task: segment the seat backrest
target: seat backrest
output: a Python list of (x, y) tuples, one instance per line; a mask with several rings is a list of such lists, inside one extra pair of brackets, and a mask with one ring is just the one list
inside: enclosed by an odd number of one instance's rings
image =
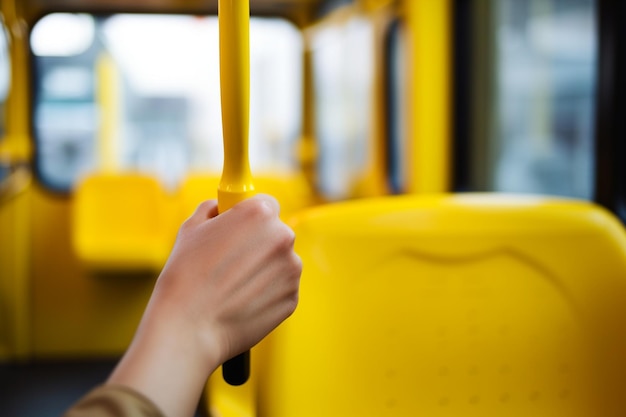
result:
[[(303, 175), (298, 173), (275, 173), (271, 174), (254, 174), (255, 192), (273, 195), (279, 202), (281, 207), (281, 217), (287, 218), (297, 211), (313, 204), (313, 196)], [(180, 217), (182, 221), (192, 214), (196, 207), (204, 200), (217, 198), (217, 190), (220, 179), (220, 174), (199, 173), (189, 175), (182, 183), (179, 194), (180, 206)]]
[(102, 174), (91, 174), (78, 184), (74, 195), (72, 237), (75, 250), (79, 259), (89, 267), (96, 269), (151, 269), (158, 270), (163, 266), (173, 244), (176, 228), (176, 223), (173, 218), (172, 203), (156, 179), (146, 175), (131, 173)]
[(311, 209), (297, 216), (292, 223), (297, 235), (297, 250), (304, 261), (300, 304), (295, 314), (270, 337), (259, 378), (259, 414), (276, 417), (361, 416), (589, 416), (626, 415), (626, 408), (601, 397), (617, 386), (626, 387), (626, 374), (599, 372), (601, 361), (624, 371), (626, 350), (608, 358), (610, 348), (616, 346), (610, 335), (626, 334), (626, 321), (616, 316), (626, 302), (626, 237), (620, 224), (605, 211), (589, 203), (513, 196), (468, 195), (464, 196), (394, 197), (352, 202)]
[(186, 177), (181, 184), (178, 195), (179, 207), (179, 220), (182, 221), (192, 215), (195, 210), (200, 203), (206, 200), (213, 199), (217, 199), (217, 190), (220, 179), (220, 174), (200, 173), (202, 174), (191, 174)]

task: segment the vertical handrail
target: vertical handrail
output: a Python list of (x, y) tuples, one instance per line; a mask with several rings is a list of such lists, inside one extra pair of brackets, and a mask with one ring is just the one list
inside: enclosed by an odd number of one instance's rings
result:
[[(255, 193), (251, 175), (248, 151), (250, 75), (249, 18), (250, 14), (249, 0), (219, 0), (218, 6), (220, 49), (220, 75), (224, 152), (224, 164), (222, 176), (218, 189), (218, 211), (223, 212)], [(249, 379), (250, 353), (248, 350), (223, 364), (223, 376), (226, 382), (232, 385), (242, 385)]]

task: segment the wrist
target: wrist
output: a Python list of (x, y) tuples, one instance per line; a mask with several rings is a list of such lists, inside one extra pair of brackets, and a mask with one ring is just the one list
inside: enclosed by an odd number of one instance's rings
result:
[(191, 416), (194, 412), (208, 377), (220, 365), (219, 358), (214, 349), (207, 345), (207, 341), (195, 332), (192, 326), (177, 322), (175, 315), (160, 317), (156, 314), (151, 314), (149, 307), (128, 350), (106, 383), (126, 386), (142, 394), (152, 400), (163, 412), (166, 416)]
[(204, 371), (210, 374), (226, 360), (225, 355), (226, 346), (223, 342), (224, 337), (219, 331), (219, 326), (213, 326), (207, 318), (197, 314), (185, 304), (181, 304), (168, 288), (161, 288), (157, 285), (155, 293), (145, 312), (135, 338), (140, 340), (144, 343), (152, 343), (165, 344), (173, 351), (179, 352), (193, 358), (193, 362)]

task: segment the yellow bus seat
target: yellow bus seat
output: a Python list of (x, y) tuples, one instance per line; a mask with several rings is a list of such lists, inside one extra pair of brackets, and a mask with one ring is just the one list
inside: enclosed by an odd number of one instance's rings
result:
[(279, 201), (281, 209), (281, 218), (288, 219), (295, 213), (314, 204), (314, 200), (313, 193), (308, 182), (302, 173), (275, 173), (255, 176), (254, 181), (257, 192), (272, 195)]
[[(255, 174), (253, 180), (256, 192), (272, 195), (278, 200), (281, 206), (281, 217), (287, 218), (297, 211), (313, 204), (313, 195), (305, 178), (302, 174), (289, 173), (281, 174)], [(217, 198), (217, 189), (220, 179), (219, 174), (192, 174), (184, 180), (180, 190), (181, 210), (181, 218), (184, 219), (190, 216), (202, 201)]]
[(93, 174), (84, 179), (76, 188), (73, 206), (72, 241), (78, 257), (88, 268), (111, 270), (159, 270), (164, 264), (173, 244), (175, 233), (171, 202), (156, 178), (136, 173), (122, 173), (118, 174)]
[(217, 190), (220, 179), (220, 174), (200, 173), (188, 175), (183, 181), (179, 190), (179, 198), (180, 202), (179, 207), (181, 211), (179, 217), (181, 221), (191, 216), (201, 202), (211, 199), (217, 199)]
[(620, 224), (607, 212), (589, 203), (564, 200), (484, 194), (480, 195), (387, 197), (327, 205), (303, 211), (293, 218), (297, 250), (304, 264), (299, 308), (263, 345), (263, 360), (253, 358), (258, 393), (255, 414), (277, 417), (426, 416), (430, 417), (519, 416), (593, 416), (626, 415), (622, 392), (626, 384), (626, 313), (626, 236)]

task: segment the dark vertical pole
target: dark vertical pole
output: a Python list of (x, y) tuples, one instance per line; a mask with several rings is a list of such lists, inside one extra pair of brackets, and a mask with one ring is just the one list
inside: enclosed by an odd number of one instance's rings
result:
[(402, 111), (398, 107), (398, 96), (397, 85), (404, 80), (397, 80), (399, 62), (396, 61), (395, 56), (401, 36), (401, 24), (399, 20), (395, 20), (388, 28), (385, 38), (384, 56), (385, 62), (384, 68), (385, 96), (385, 101), (386, 139), (385, 143), (386, 147), (385, 151), (386, 155), (386, 169), (390, 192), (393, 194), (399, 194), (403, 192), (402, 173), (398, 168), (401, 164), (400, 155), (401, 128), (398, 124), (398, 114)]
[(595, 200), (620, 216), (622, 220), (626, 220), (626, 148), (625, 144), (626, 134), (626, 73), (626, 3), (622, 0), (597, 0), (599, 49), (597, 78), (596, 121), (596, 171)]
[(453, 164), (452, 183), (454, 191), (472, 191), (471, 167), (472, 155), (472, 111), (473, 49), (473, 0), (453, 0), (453, 46), (452, 50), (453, 68), (453, 124), (452, 128), (453, 136)]

